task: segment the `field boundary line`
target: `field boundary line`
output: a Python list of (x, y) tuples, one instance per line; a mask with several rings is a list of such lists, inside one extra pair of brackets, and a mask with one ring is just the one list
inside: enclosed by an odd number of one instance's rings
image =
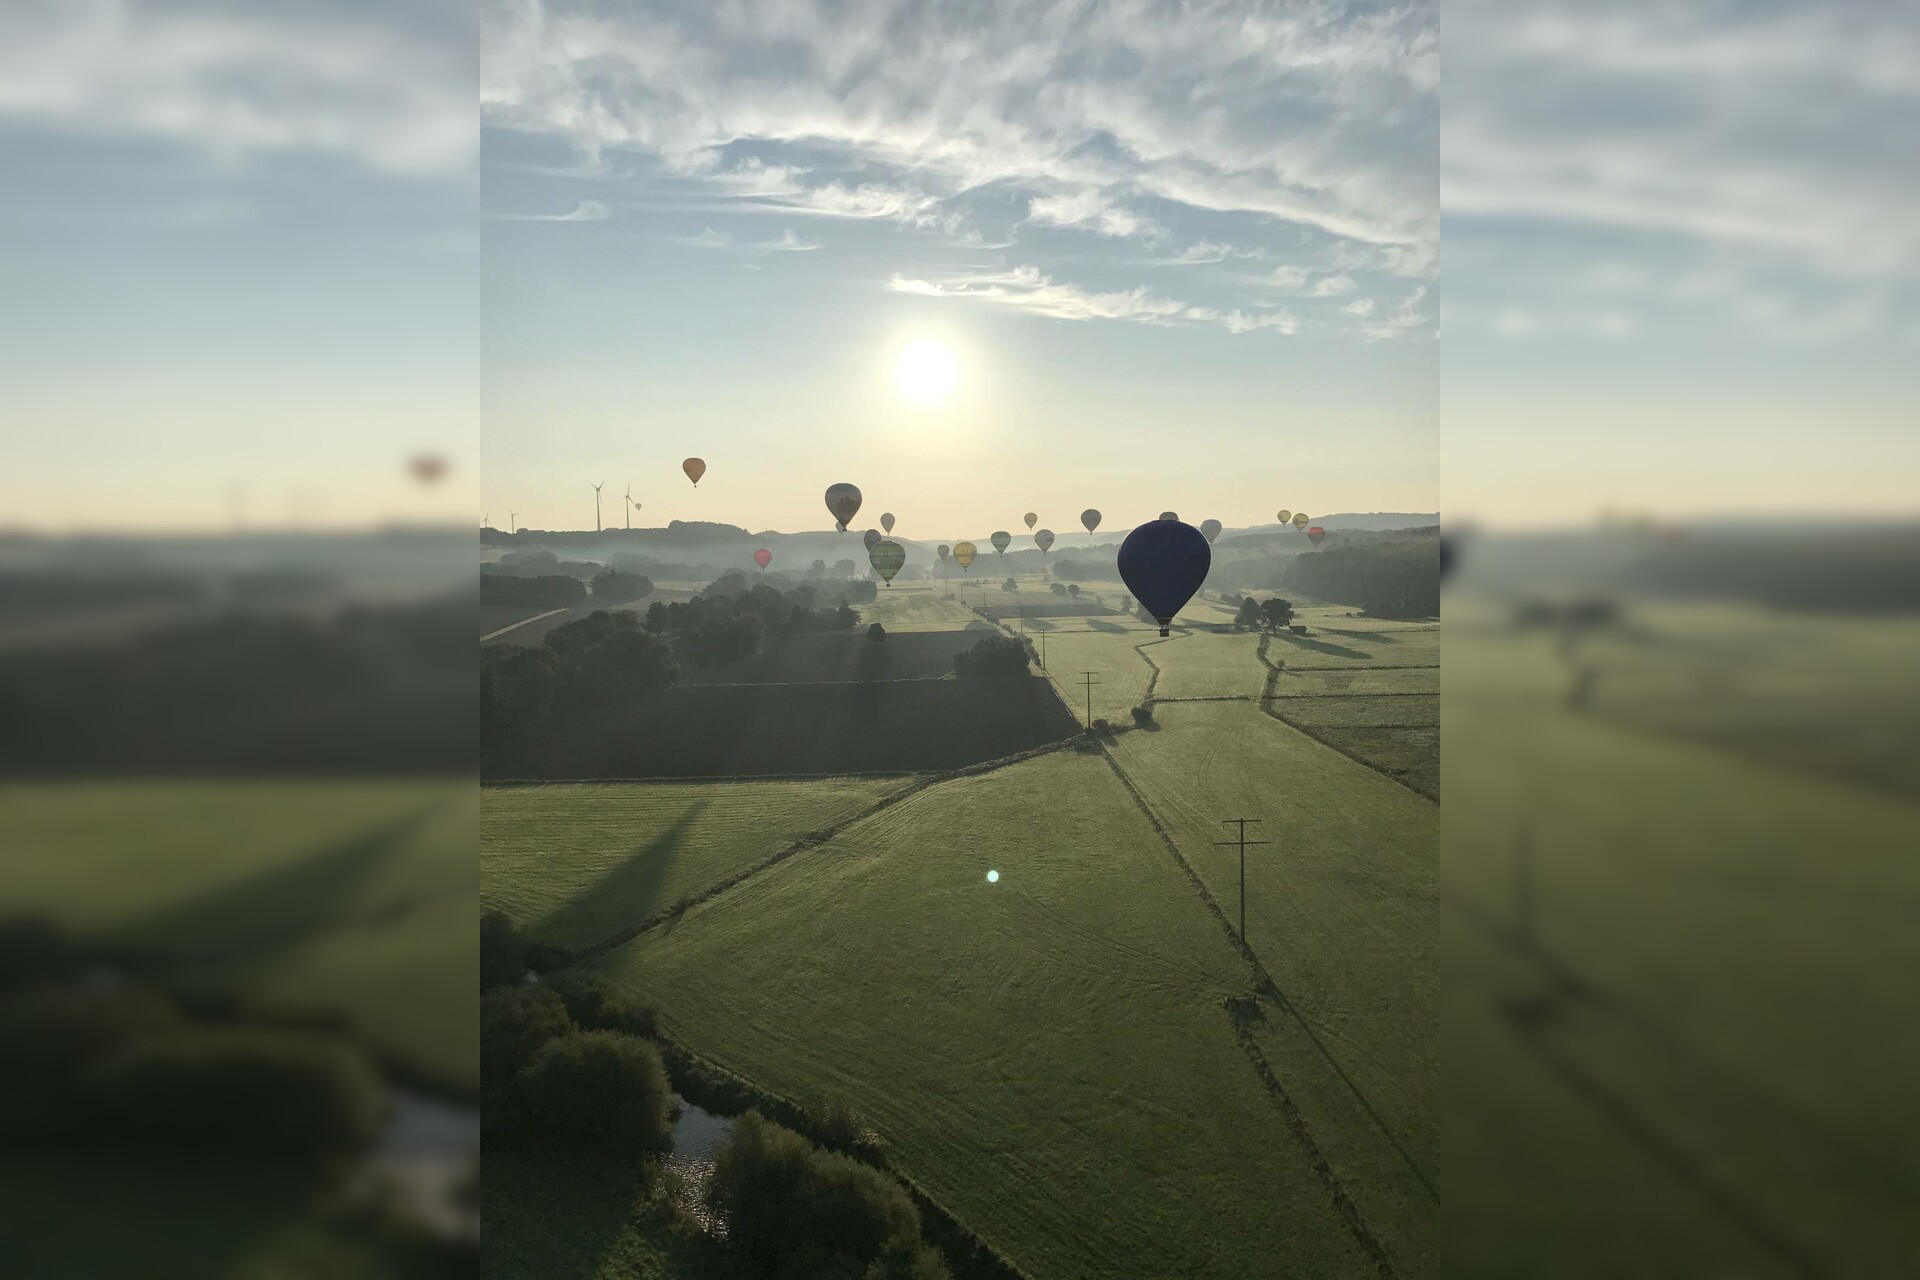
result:
[[(1183, 854), (1164, 823), (1156, 815), (1131, 777), (1103, 744), (1102, 755), (1223, 931), (1231, 946), (1253, 967), (1265, 992), (1294, 1020), (1436, 1204), (1438, 1190), (1408, 1153), (1362, 1091), (1331, 1054), (1294, 1004), (1289, 1000), (1247, 942), (1238, 935), (1214, 895)], [(1389, 1280), (1394, 1275), (1387, 1252), (1372, 1231), (1311, 1133), (1297, 1104), (1268, 1064), (1262, 1075), (1272, 1094), (1280, 1102), (1288, 1126), (1357, 1242)], [(1264, 1054), (1255, 1063), (1256, 1072), (1265, 1063)]]
[(571, 612), (572, 606), (552, 610), (527, 618), (481, 636), (479, 641), (483, 643), (497, 638), (519, 628), (537, 621), (562, 613)]
[(576, 959), (589, 959), (611, 951), (717, 897), (753, 877), (802, 852), (829, 843), (854, 826), (904, 800), (941, 783), (988, 772), (1071, 747), (1078, 738), (1069, 738), (991, 760), (919, 778), (887, 793), (864, 808), (836, 822), (801, 835), (767, 857), (710, 886), (650, 914), (637, 924), (574, 953)]
[(571, 778), (507, 778), (481, 779), (481, 788), (511, 788), (556, 785), (625, 784), (694, 784), (796, 782), (852, 778), (878, 779), (914, 777), (926, 772), (922, 770), (901, 770), (897, 771), (845, 771), (806, 773), (709, 775), (661, 775), (618, 777), (602, 776)]
[[(1256, 654), (1268, 668), (1267, 684), (1258, 702), (1259, 709), (1268, 716), (1374, 773), (1398, 785), (1438, 807), (1441, 802), (1438, 796), (1429, 794), (1405, 779), (1383, 769), (1342, 746), (1323, 737), (1309, 728), (1285, 717), (1273, 706), (1277, 701), (1304, 700), (1320, 695), (1279, 695), (1274, 692), (1283, 671), (1322, 670), (1355, 670), (1350, 667), (1318, 668), (1287, 667), (1273, 662), (1268, 656), (1268, 636), (1264, 638)], [(1429, 669), (1424, 667), (1361, 667), (1366, 670), (1396, 669)]]

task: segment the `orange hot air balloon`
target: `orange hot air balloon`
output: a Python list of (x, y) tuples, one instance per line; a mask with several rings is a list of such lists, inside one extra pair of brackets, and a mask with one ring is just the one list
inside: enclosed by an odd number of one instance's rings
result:
[(762, 548), (757, 550), (753, 554), (753, 559), (762, 570), (766, 569), (772, 558), (770, 550)]
[(1033, 529), (1037, 522), (1037, 514), (1031, 511), (1026, 513), (1023, 518), (1026, 526), (1029, 530)]
[(1326, 538), (1326, 530), (1319, 526), (1313, 526), (1307, 529), (1306, 534), (1309, 541), (1316, 546)]
[(955, 560), (965, 571), (969, 569), (975, 558), (977, 551), (976, 545), (969, 541), (964, 541), (955, 545), (952, 550), (952, 555)]
[(684, 460), (682, 466), (683, 471), (696, 487), (707, 469), (706, 464), (701, 458), (691, 457)]

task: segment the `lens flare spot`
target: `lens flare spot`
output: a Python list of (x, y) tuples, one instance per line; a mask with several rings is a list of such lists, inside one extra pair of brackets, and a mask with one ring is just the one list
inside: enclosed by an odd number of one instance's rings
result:
[(999, 878), (999, 874), (997, 870), (990, 870), (986, 874), (986, 878), (989, 883), (996, 883)]

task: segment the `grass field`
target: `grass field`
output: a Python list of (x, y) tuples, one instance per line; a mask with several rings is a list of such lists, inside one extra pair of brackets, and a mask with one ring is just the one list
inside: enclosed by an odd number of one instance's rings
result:
[(988, 630), (990, 626), (955, 599), (947, 599), (955, 590), (953, 584), (935, 582), (923, 584), (903, 584), (890, 586), (879, 591), (875, 601), (857, 606), (863, 628), (874, 622), (880, 622), (889, 632), (948, 631), (965, 629)]
[[(1920, 1137), (1908, 1096), (1920, 1057), (1912, 982), (1920, 941), (1907, 918), (1919, 887), (1920, 812), (1897, 797), (1897, 768), (1858, 734), (1915, 709), (1909, 623), (1780, 618), (1750, 610), (1632, 606), (1635, 630), (1580, 645), (1570, 663), (1550, 635), (1464, 624), (1448, 659), (1446, 737), (1450, 794), (1461, 804), (1446, 834), (1449, 1251), (1465, 1272), (1517, 1274), (1896, 1274), (1909, 1268), (1920, 1207), (1911, 1157)], [(1803, 759), (1742, 728), (1791, 702), (1817, 751)], [(1583, 711), (1566, 703), (1576, 663), (1600, 664), (1596, 693)], [(1884, 705), (1860, 725), (1849, 690), (1872, 688)], [(1834, 700), (1819, 705), (1816, 654), (1832, 662)]]
[(849, 1098), (886, 1137), (898, 1162), (973, 1228), (1038, 1277), (1349, 1275), (1363, 1270), (1357, 1247), (1234, 1039), (1220, 997), (1248, 988), (1245, 969), (1102, 758), (1061, 753), (929, 789), (602, 958), (610, 979), (657, 1003), (674, 1032), (733, 1069), (810, 1104)]
[(632, 927), (681, 898), (747, 869), (809, 832), (844, 821), (886, 795), (912, 785), (913, 778), (842, 779), (791, 781), (591, 783), (482, 789), (481, 903), (502, 911), (535, 938), (572, 950), (590, 946)]
[(10, 856), (0, 860), (0, 898), (12, 912), (41, 916), (81, 938), (124, 945), (191, 968), (198, 982), (222, 985), (264, 1010), (309, 1011), (344, 1018), (372, 1046), (432, 1078), (463, 1086), (477, 1079), (473, 999), (475, 791), (471, 784), (438, 781), (252, 782), (115, 781), (15, 784), (0, 788), (0, 819), (11, 838)]

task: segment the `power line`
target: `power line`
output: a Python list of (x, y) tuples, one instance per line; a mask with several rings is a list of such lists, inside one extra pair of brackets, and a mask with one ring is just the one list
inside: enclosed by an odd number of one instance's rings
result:
[(1239, 932), (1242, 943), (1247, 945), (1246, 919), (1245, 852), (1248, 845), (1265, 845), (1273, 842), (1264, 840), (1248, 840), (1245, 829), (1250, 822), (1257, 825), (1263, 820), (1256, 819), (1236, 818), (1221, 820), (1224, 825), (1238, 824), (1238, 837), (1233, 840), (1214, 842), (1218, 846), (1237, 846), (1240, 860), (1239, 901), (1240, 926)]

